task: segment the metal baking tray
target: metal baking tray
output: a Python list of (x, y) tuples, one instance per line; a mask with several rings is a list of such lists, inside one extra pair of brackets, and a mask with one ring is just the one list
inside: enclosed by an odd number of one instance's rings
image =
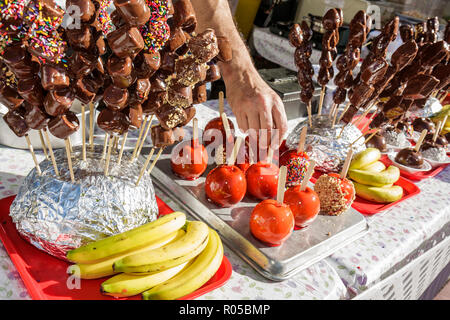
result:
[(181, 206), (188, 214), (205, 222), (219, 233), (225, 244), (263, 276), (271, 280), (280, 281), (290, 278), (295, 274), (330, 255), (339, 249), (358, 238), (367, 232), (368, 226), (364, 217), (358, 212), (352, 208), (339, 216), (331, 216), (319, 214), (313, 224), (305, 229), (297, 230), (279, 247), (268, 247), (252, 236), (249, 229), (249, 218), (254, 207), (258, 202), (248, 197), (233, 207), (229, 208), (220, 208), (207, 201), (204, 190), (204, 182), (207, 174), (214, 166), (210, 165), (202, 177), (194, 181), (183, 181), (172, 173), (170, 162), (170, 150), (165, 150), (152, 172), (153, 182), (156, 188), (160, 190)]

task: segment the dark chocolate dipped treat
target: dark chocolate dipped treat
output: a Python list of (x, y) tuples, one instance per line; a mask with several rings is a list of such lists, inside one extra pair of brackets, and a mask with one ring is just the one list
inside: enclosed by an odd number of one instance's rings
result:
[(183, 127), (187, 125), (195, 116), (196, 115), (196, 111), (195, 107), (192, 106), (185, 109), (184, 110), (186, 114), (186, 118), (183, 122), (178, 125), (178, 127)]
[(187, 119), (187, 115), (183, 108), (177, 106), (173, 106), (169, 104), (163, 104), (156, 112), (156, 116), (159, 121), (161, 126), (166, 130), (171, 129), (181, 124)]
[(41, 67), (41, 81), (42, 87), (46, 90), (53, 90), (70, 86), (70, 79), (67, 70), (63, 69), (62, 67), (58, 67), (54, 65), (46, 64)]
[(66, 113), (70, 108), (75, 98), (75, 94), (73, 92), (70, 88), (63, 88), (55, 90), (48, 92), (44, 100), (44, 107), (47, 114), (54, 117)]
[(130, 104), (134, 104), (136, 103), (141, 104), (145, 102), (148, 98), (150, 92), (151, 86), (150, 80), (147, 78), (143, 78), (145, 79), (137, 79), (133, 86), (129, 88), (130, 98), (128, 103)]
[(163, 105), (165, 97), (166, 97), (166, 92), (150, 92), (149, 98), (146, 100), (142, 106), (144, 115), (152, 115), (156, 113), (159, 108)]
[(193, 92), (193, 103), (196, 104), (203, 103), (207, 101), (207, 92), (206, 85), (204, 84), (198, 84), (194, 87)]
[(48, 114), (46, 114), (42, 107), (29, 104), (30, 103), (24, 103), (24, 108), (26, 111), (24, 117), (25, 120), (28, 126), (32, 129), (36, 130), (40, 130), (44, 128), (49, 124), (50, 118)]
[(407, 42), (413, 40), (414, 40), (414, 30), (413, 26), (408, 24), (403, 24), (405, 25), (401, 25), (399, 28), (400, 35), (403, 42)]
[(25, 99), (29, 103), (36, 106), (42, 106), (44, 98), (44, 92), (38, 77), (34, 77), (36, 78), (20, 79), (17, 84), (17, 90), (21, 97)]
[(196, 61), (199, 63), (204, 63), (208, 62), (212, 59), (219, 54), (219, 49), (218, 45), (217, 38), (213, 29), (207, 29), (196, 36), (191, 38), (188, 42), (188, 46), (190, 50), (194, 56)]
[(139, 26), (143, 25), (150, 19), (151, 15), (150, 7), (147, 4), (145, 0), (114, 0), (114, 2), (116, 9), (120, 14), (123, 20), (128, 24), (134, 26)]
[(136, 27), (123, 26), (118, 29), (112, 32), (107, 35), (107, 40), (110, 47), (113, 52), (120, 58), (132, 57), (133, 59), (144, 47), (144, 41), (140, 32)]
[(171, 29), (169, 41), (168, 39), (168, 47), (170, 52), (174, 52), (186, 43), (187, 39), (186, 38), (185, 32), (179, 27), (177, 28)]
[(180, 86), (177, 85), (169, 87), (167, 95), (167, 102), (172, 105), (174, 106), (178, 106), (184, 108), (186, 108), (193, 104), (193, 100), (192, 87), (188, 86)]
[(405, 166), (416, 168), (420, 168), (423, 165), (424, 161), (422, 155), (420, 151), (415, 151), (415, 149), (413, 148), (406, 148), (399, 151), (395, 158), (396, 162)]
[(106, 132), (110, 134), (117, 134), (121, 135), (128, 130), (129, 124), (127, 117), (124, 113), (118, 111), (114, 111), (108, 108), (104, 108), (99, 114), (97, 119), (97, 123), (100, 128)]
[(81, 102), (86, 105), (94, 101), (97, 91), (95, 82), (90, 79), (86, 77), (85, 78), (81, 78), (77, 80), (74, 84), (74, 90), (76, 98)]
[(186, 58), (177, 60), (175, 66), (175, 70), (178, 83), (187, 86), (195, 85), (197, 83), (206, 79), (207, 75), (207, 71), (204, 65), (196, 63), (195, 58), (193, 57), (188, 57)]
[(3, 118), (5, 122), (9, 127), (16, 135), (16, 136), (21, 137), (25, 136), (30, 129), (27, 124), (23, 116), (16, 110), (9, 110), (3, 117)]
[(418, 117), (420, 118), (416, 118), (412, 123), (413, 129), (414, 127), (414, 131), (421, 132), (424, 130), (427, 130), (428, 132), (429, 133), (434, 134), (436, 127), (435, 129), (435, 125), (432, 120), (422, 117)]
[(78, 51), (73, 54), (70, 61), (70, 71), (76, 79), (81, 78), (91, 73), (97, 66), (97, 57), (89, 53)]
[(434, 134), (430, 133), (429, 133), (425, 136), (424, 141), (427, 142), (434, 142), (437, 146), (446, 148), (448, 144), (448, 141), (445, 136), (441, 135), (439, 135), (437, 136), (435, 141), (433, 141)]
[(157, 125), (158, 126), (153, 126), (151, 129), (151, 138), (154, 146), (158, 148), (160, 148), (172, 145), (175, 143), (175, 138), (171, 129), (167, 130), (162, 128), (161, 126)]
[(58, 116), (52, 119), (48, 124), (48, 128), (51, 134), (60, 139), (65, 139), (78, 130), (79, 126), (79, 121), (74, 112), (68, 111), (67, 113)]
[[(135, 68), (138, 74), (138, 77), (143, 78), (148, 78), (154, 75), (155, 72), (160, 68), (161, 62), (161, 58), (159, 52), (154, 52), (156, 53), (143, 53), (141, 59), (139, 59), (134, 61)], [(137, 58), (141, 57), (140, 56), (139, 54)]]
[(21, 106), (24, 101), (24, 99), (18, 94), (16, 90), (15, 90), (9, 86), (3, 83), (0, 83), (0, 103), (1, 103), (6, 106), (9, 110), (12, 110), (16, 109)]
[(188, 0), (180, 0), (174, 3), (174, 7), (173, 22), (175, 27), (179, 27), (188, 33), (192, 33), (196, 28), (197, 24), (197, 20), (195, 14), (195, 12), (190, 1)]
[[(387, 147), (385, 138), (383, 135), (379, 134), (375, 134), (366, 144), (366, 147), (369, 148), (376, 148), (380, 150), (381, 152), (385, 152), (387, 151)], [(371, 135), (369, 134), (365, 136), (367, 137), (366, 138)]]
[(66, 8), (70, 8), (70, 6), (73, 6), (78, 9), (80, 14), (79, 18), (82, 22), (87, 23), (91, 21), (95, 14), (96, 10), (96, 8), (93, 1), (89, 0), (66, 0)]
[(136, 104), (128, 106), (122, 112), (126, 117), (129, 124), (129, 129), (134, 130), (136, 130), (140, 128), (142, 123), (143, 117), (143, 112), (142, 105), (140, 104)]
[(106, 106), (112, 110), (117, 111), (122, 110), (126, 105), (128, 100), (129, 94), (127, 89), (120, 88), (114, 85), (109, 85), (105, 90), (103, 94), (103, 101), (105, 102)]
[(391, 58), (391, 63), (395, 68), (398, 71), (402, 70), (405, 67), (411, 63), (416, 56), (418, 51), (418, 47), (415, 41), (413, 40), (409, 40), (411, 41), (406, 42), (399, 47), (393, 54)]
[(417, 74), (408, 81), (406, 87), (403, 92), (403, 96), (408, 99), (412, 99), (416, 100), (419, 99), (426, 99), (435, 89), (439, 83), (439, 80), (434, 77), (430, 75), (422, 74)]

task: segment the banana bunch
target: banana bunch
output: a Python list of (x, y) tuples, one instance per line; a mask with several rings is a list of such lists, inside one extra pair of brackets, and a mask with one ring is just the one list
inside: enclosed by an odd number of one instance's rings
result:
[(143, 299), (177, 299), (195, 291), (206, 283), (217, 271), (221, 264), (223, 256), (223, 246), (219, 235), (204, 223), (199, 221), (187, 221), (184, 212), (174, 212), (159, 219), (129, 231), (97, 241), (68, 252), (66, 258), (76, 264), (70, 265), (68, 273), (82, 279), (96, 279), (109, 276), (113, 276), (101, 284), (101, 293), (117, 297), (127, 297), (142, 294)]
[(400, 170), (396, 167), (391, 165), (387, 168), (380, 160), (381, 154), (379, 150), (375, 148), (367, 148), (367, 149), (355, 155), (349, 167), (348, 176), (353, 182), (356, 194), (362, 198), (371, 201), (379, 203), (389, 203), (394, 202), (402, 198), (403, 194), (403, 188), (394, 184), (400, 177)]
[(438, 124), (439, 121), (443, 121), (446, 115), (448, 117), (445, 124), (444, 125), (441, 134), (444, 135), (449, 132), (450, 132), (450, 105), (447, 105), (443, 106), (443, 107), (441, 111), (440, 111), (430, 118), (435, 124)]

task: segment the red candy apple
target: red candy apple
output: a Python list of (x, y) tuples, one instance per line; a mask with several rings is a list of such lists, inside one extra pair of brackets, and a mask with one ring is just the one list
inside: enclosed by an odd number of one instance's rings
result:
[[(226, 136), (225, 129), (223, 123), (222, 117), (218, 117), (213, 119), (208, 122), (204, 129), (203, 138), (203, 142), (205, 146), (207, 146), (215, 141), (215, 135), (217, 134), (213, 129), (219, 130), (222, 135), (223, 139), (223, 144), (226, 145)], [(228, 119), (227, 118), (230, 128), (231, 132), (232, 131), (234, 130), (234, 126), (232, 121)]]
[(277, 190), (279, 170), (278, 166), (272, 163), (262, 162), (257, 162), (249, 167), (246, 173), (247, 185), (247, 192), (252, 196), (258, 199), (263, 200), (273, 198), (275, 198), (277, 194)]
[(307, 186), (302, 192), (300, 184), (290, 188), (285, 192), (284, 197), (284, 203), (289, 206), (294, 216), (296, 226), (302, 228), (309, 226), (315, 219), (320, 211), (320, 201), (318, 196), (316, 192)]
[(205, 190), (207, 198), (216, 204), (222, 207), (229, 207), (241, 201), (245, 196), (247, 185), (244, 173), (236, 165), (220, 165), (212, 170), (207, 176), (205, 182)]
[(256, 206), (252, 212), (250, 219), (250, 230), (254, 237), (265, 243), (276, 246), (281, 245), (291, 234), (294, 228), (294, 216), (289, 206), (283, 203), (280, 203), (275, 200), (269, 199), (263, 201)]
[(192, 140), (188, 143), (185, 143), (179, 152), (173, 153), (171, 159), (171, 165), (172, 169), (175, 174), (183, 179), (188, 180), (194, 180), (201, 176), (205, 171), (207, 167), (208, 161), (208, 155), (204, 146), (199, 143), (198, 140)]

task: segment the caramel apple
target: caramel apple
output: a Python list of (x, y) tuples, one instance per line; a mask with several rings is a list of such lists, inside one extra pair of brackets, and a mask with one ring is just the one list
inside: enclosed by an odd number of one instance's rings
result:
[(420, 168), (423, 164), (424, 162), (422, 154), (420, 151), (417, 151), (413, 148), (406, 148), (399, 151), (395, 158), (396, 162), (405, 166), (416, 168)]

